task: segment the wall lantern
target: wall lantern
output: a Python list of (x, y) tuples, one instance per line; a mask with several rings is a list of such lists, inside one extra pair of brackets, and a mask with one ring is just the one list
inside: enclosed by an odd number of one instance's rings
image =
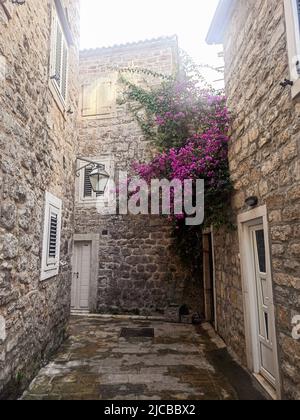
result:
[(87, 164), (80, 168), (76, 170), (76, 176), (80, 177), (80, 171), (83, 170), (87, 167), (92, 168), (91, 172), (89, 176), (90, 181), (93, 191), (98, 194), (104, 194), (110, 177), (106, 170), (105, 171), (105, 166), (103, 164), (88, 160), (89, 159), (78, 157), (79, 162), (80, 161), (87, 162)]
[(251, 197), (250, 197), (245, 200), (245, 204), (249, 207), (256, 207), (258, 203), (258, 197), (254, 196), (253, 196)]

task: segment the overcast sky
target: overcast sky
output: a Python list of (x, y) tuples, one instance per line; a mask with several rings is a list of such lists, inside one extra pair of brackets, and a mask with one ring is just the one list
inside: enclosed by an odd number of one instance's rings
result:
[[(179, 38), (180, 47), (184, 49), (198, 62), (219, 66), (220, 62), (217, 58), (217, 53), (222, 50), (220, 46), (208, 46), (204, 41), (219, 0), (98, 0), (81, 0), (81, 48), (93, 48), (112, 45), (177, 34)], [(218, 74), (213, 77), (219, 78)]]
[[(197, 62), (214, 66), (222, 66), (222, 60), (218, 59), (217, 54), (222, 50), (222, 46), (210, 46), (206, 44), (205, 39), (219, 0), (91, 0), (81, 0), (81, 48), (91, 48), (104, 47), (163, 36), (178, 35), (180, 47), (189, 53)], [(219, 73), (207, 71), (204, 74), (211, 83), (221, 77)], [(219, 83), (215, 87), (221, 87)]]

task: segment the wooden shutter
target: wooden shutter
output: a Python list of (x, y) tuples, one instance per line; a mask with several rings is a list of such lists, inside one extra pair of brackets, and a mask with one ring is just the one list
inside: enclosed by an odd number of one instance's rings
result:
[(89, 116), (108, 115), (112, 113), (116, 105), (116, 90), (117, 76), (114, 72), (113, 74), (106, 76), (100, 77), (100, 78), (89, 83), (85, 83), (82, 88), (82, 116)]
[(62, 48), (62, 39), (63, 37), (61, 28), (58, 22), (57, 23), (56, 37), (55, 46), (55, 80), (60, 90), (61, 84), (61, 79), (62, 73), (61, 75)]
[(58, 219), (58, 215), (54, 213), (53, 212), (50, 216), (49, 236), (49, 245), (48, 254), (49, 258), (56, 258), (57, 250), (57, 237)]
[(42, 266), (41, 280), (45, 280), (58, 274), (59, 270), (60, 248), (61, 226), (62, 202), (61, 200), (49, 193), (46, 193), (45, 204), (44, 230), (43, 239)]
[(112, 80), (109, 79), (105, 80), (105, 79), (100, 81), (98, 86), (97, 93), (97, 114), (101, 115), (102, 114), (110, 114), (112, 111), (113, 105), (115, 105), (116, 98), (115, 97), (115, 86), (112, 81)]
[(61, 92), (64, 99), (65, 101), (66, 99), (67, 92), (68, 74), (68, 48), (65, 40), (63, 40), (62, 55), (62, 70), (61, 87)]
[(298, 16), (299, 26), (300, 28), (300, 0), (296, 0), (297, 6)]
[(54, 6), (53, 11), (52, 45), (51, 64), (51, 77), (58, 92), (61, 96), (64, 102), (67, 98), (68, 76), (68, 56), (69, 52), (68, 45), (64, 31), (57, 12), (56, 8)]
[(84, 198), (91, 197), (92, 197), (93, 193), (92, 187), (89, 176), (90, 176), (92, 169), (91, 167), (86, 167), (84, 173)]
[(97, 115), (97, 86), (95, 83), (89, 84), (87, 83), (82, 86), (82, 116), (93, 116)]
[(104, 195), (104, 193), (95, 193), (92, 188), (91, 182), (89, 177), (92, 171), (92, 167), (86, 167), (84, 173), (84, 184), (83, 188), (84, 188), (83, 194), (84, 198), (91, 198), (100, 197)]
[(60, 213), (60, 209), (59, 209), (51, 204), (49, 204), (49, 215), (46, 223), (48, 223), (48, 239), (47, 244), (48, 242), (47, 251), (47, 266), (50, 267), (56, 266), (58, 264), (59, 246), (59, 235), (60, 217), (61, 217)]

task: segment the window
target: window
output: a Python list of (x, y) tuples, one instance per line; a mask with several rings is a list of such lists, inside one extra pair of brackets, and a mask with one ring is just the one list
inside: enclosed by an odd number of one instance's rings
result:
[(101, 158), (92, 158), (90, 159), (103, 165), (105, 170), (110, 174), (110, 180), (104, 194), (98, 194), (93, 191), (90, 181), (89, 176), (93, 168), (90, 166), (85, 167), (86, 164), (84, 161), (79, 161), (78, 165), (78, 169), (86, 167), (80, 171), (79, 176), (79, 180), (77, 189), (78, 193), (79, 202), (84, 204), (90, 204), (94, 205), (96, 203), (105, 206), (105, 203), (111, 202), (112, 198), (113, 188), (112, 186), (114, 170), (114, 164), (112, 156), (105, 156)]
[(300, 0), (284, 0), (285, 4), (286, 27), (287, 33), (287, 38), (289, 61), (290, 73), (290, 77), (294, 84), (292, 88), (292, 96), (295, 97), (300, 94)]
[[(53, 4), (52, 21), (52, 34), (51, 53), (50, 76), (51, 81), (60, 99), (65, 106), (67, 98), (68, 78), (68, 69), (69, 47), (66, 34), (64, 28), (60, 15), (58, 12), (57, 7)], [(55, 4), (59, 3), (56, 0)]]
[(51, 194), (47, 192), (45, 198), (44, 230), (43, 235), (42, 265), (41, 280), (45, 280), (52, 277), (57, 275), (59, 271), (60, 246), (61, 226), (62, 201)]
[(117, 73), (112, 73), (114, 74), (103, 76), (96, 80), (92, 81), (88, 81), (82, 85), (82, 117), (97, 116), (102, 116), (107, 117), (115, 111), (117, 91), (116, 89), (117, 83)]
[(6, 22), (12, 18), (14, 7), (14, 5), (10, 2), (6, 0), (0, 0), (0, 21), (1, 23), (2, 13), (2, 9), (4, 14), (3, 13), (4, 22)]

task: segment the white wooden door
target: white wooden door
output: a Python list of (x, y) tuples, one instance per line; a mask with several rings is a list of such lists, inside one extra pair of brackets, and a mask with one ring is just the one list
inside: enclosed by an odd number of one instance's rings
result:
[(79, 310), (89, 310), (89, 297), (90, 289), (91, 267), (91, 242), (75, 242), (74, 251), (73, 269), (72, 290), (72, 296), (71, 303), (72, 309)]
[(250, 228), (250, 235), (252, 244), (254, 271), (255, 275), (254, 284), (257, 316), (256, 321), (257, 326), (256, 331), (258, 347), (259, 363), (259, 373), (275, 387), (276, 382), (276, 354), (274, 348), (275, 341), (273, 335), (275, 329), (273, 312), (272, 289), (271, 273), (269, 272), (268, 257), (267, 253), (265, 233), (263, 225), (258, 225)]

